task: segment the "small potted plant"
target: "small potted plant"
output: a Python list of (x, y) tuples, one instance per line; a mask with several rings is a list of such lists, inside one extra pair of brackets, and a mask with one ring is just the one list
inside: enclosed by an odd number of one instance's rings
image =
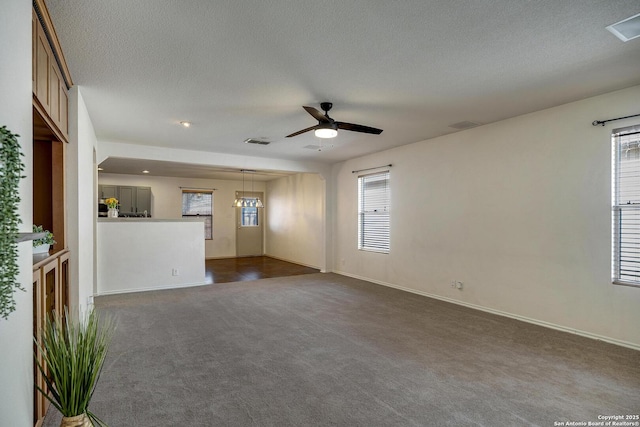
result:
[(46, 385), (43, 390), (37, 383), (36, 387), (63, 416), (60, 427), (74, 427), (105, 426), (107, 425), (88, 409), (89, 404), (101, 373), (111, 339), (115, 330), (115, 324), (111, 318), (100, 318), (95, 310), (91, 310), (82, 317), (77, 315), (71, 316), (65, 306), (64, 317), (55, 311), (47, 320), (40, 337), (33, 337), (38, 351), (34, 354), (38, 369), (44, 379)]
[(111, 197), (106, 199), (105, 202), (108, 208), (108, 217), (111, 218), (117, 218), (118, 216), (118, 205), (119, 201), (115, 198)]
[(41, 238), (33, 240), (33, 254), (41, 254), (48, 253), (51, 245), (54, 245), (56, 242), (52, 233), (48, 230), (44, 230), (42, 226), (33, 225), (33, 233), (45, 233), (45, 236)]

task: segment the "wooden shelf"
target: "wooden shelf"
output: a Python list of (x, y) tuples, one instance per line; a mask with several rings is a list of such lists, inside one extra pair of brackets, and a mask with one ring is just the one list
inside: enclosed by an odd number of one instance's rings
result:
[(19, 234), (18, 232), (18, 237), (16, 238), (16, 242), (21, 242), (35, 240), (43, 238), (46, 236), (46, 232), (36, 233), (20, 232)]

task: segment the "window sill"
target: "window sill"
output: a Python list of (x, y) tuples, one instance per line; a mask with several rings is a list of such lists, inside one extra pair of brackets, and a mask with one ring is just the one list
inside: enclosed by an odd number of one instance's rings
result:
[(613, 279), (615, 280), (612, 280), (612, 284), (615, 285), (625, 286), (632, 287), (640, 288), (640, 282), (628, 282), (617, 280)]
[(365, 248), (359, 248), (360, 251), (376, 253), (384, 254), (388, 254), (391, 252), (389, 251), (380, 250)]

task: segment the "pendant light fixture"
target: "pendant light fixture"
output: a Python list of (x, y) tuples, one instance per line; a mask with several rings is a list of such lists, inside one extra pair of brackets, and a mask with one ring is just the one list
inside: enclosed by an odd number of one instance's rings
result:
[[(250, 207), (263, 208), (264, 206), (262, 202), (259, 197), (246, 197), (245, 190), (245, 172), (254, 173), (257, 171), (253, 170), (248, 170), (242, 169), (242, 179), (243, 183), (241, 197), (236, 197), (233, 203), (232, 207)], [(253, 196), (254, 193), (253, 191), (254, 187), (254, 180), (252, 175), (251, 188), (251, 192)]]
[[(251, 198), (251, 202), (254, 207), (259, 208), (263, 208), (264, 206), (262, 202), (258, 196)], [(252, 171), (252, 182), (251, 180), (252, 186), (252, 195), (255, 195), (254, 190), (254, 186), (253, 188), (254, 182), (254, 178), (253, 173), (254, 175), (256, 171)]]

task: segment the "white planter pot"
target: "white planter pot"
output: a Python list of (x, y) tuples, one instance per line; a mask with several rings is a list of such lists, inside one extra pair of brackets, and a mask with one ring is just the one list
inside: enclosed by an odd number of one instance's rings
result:
[(37, 254), (48, 253), (49, 251), (50, 245), (48, 244), (44, 244), (42, 245), (41, 245), (33, 247), (33, 254)]
[(109, 209), (108, 210), (108, 218), (118, 218), (118, 209), (111, 208)]

